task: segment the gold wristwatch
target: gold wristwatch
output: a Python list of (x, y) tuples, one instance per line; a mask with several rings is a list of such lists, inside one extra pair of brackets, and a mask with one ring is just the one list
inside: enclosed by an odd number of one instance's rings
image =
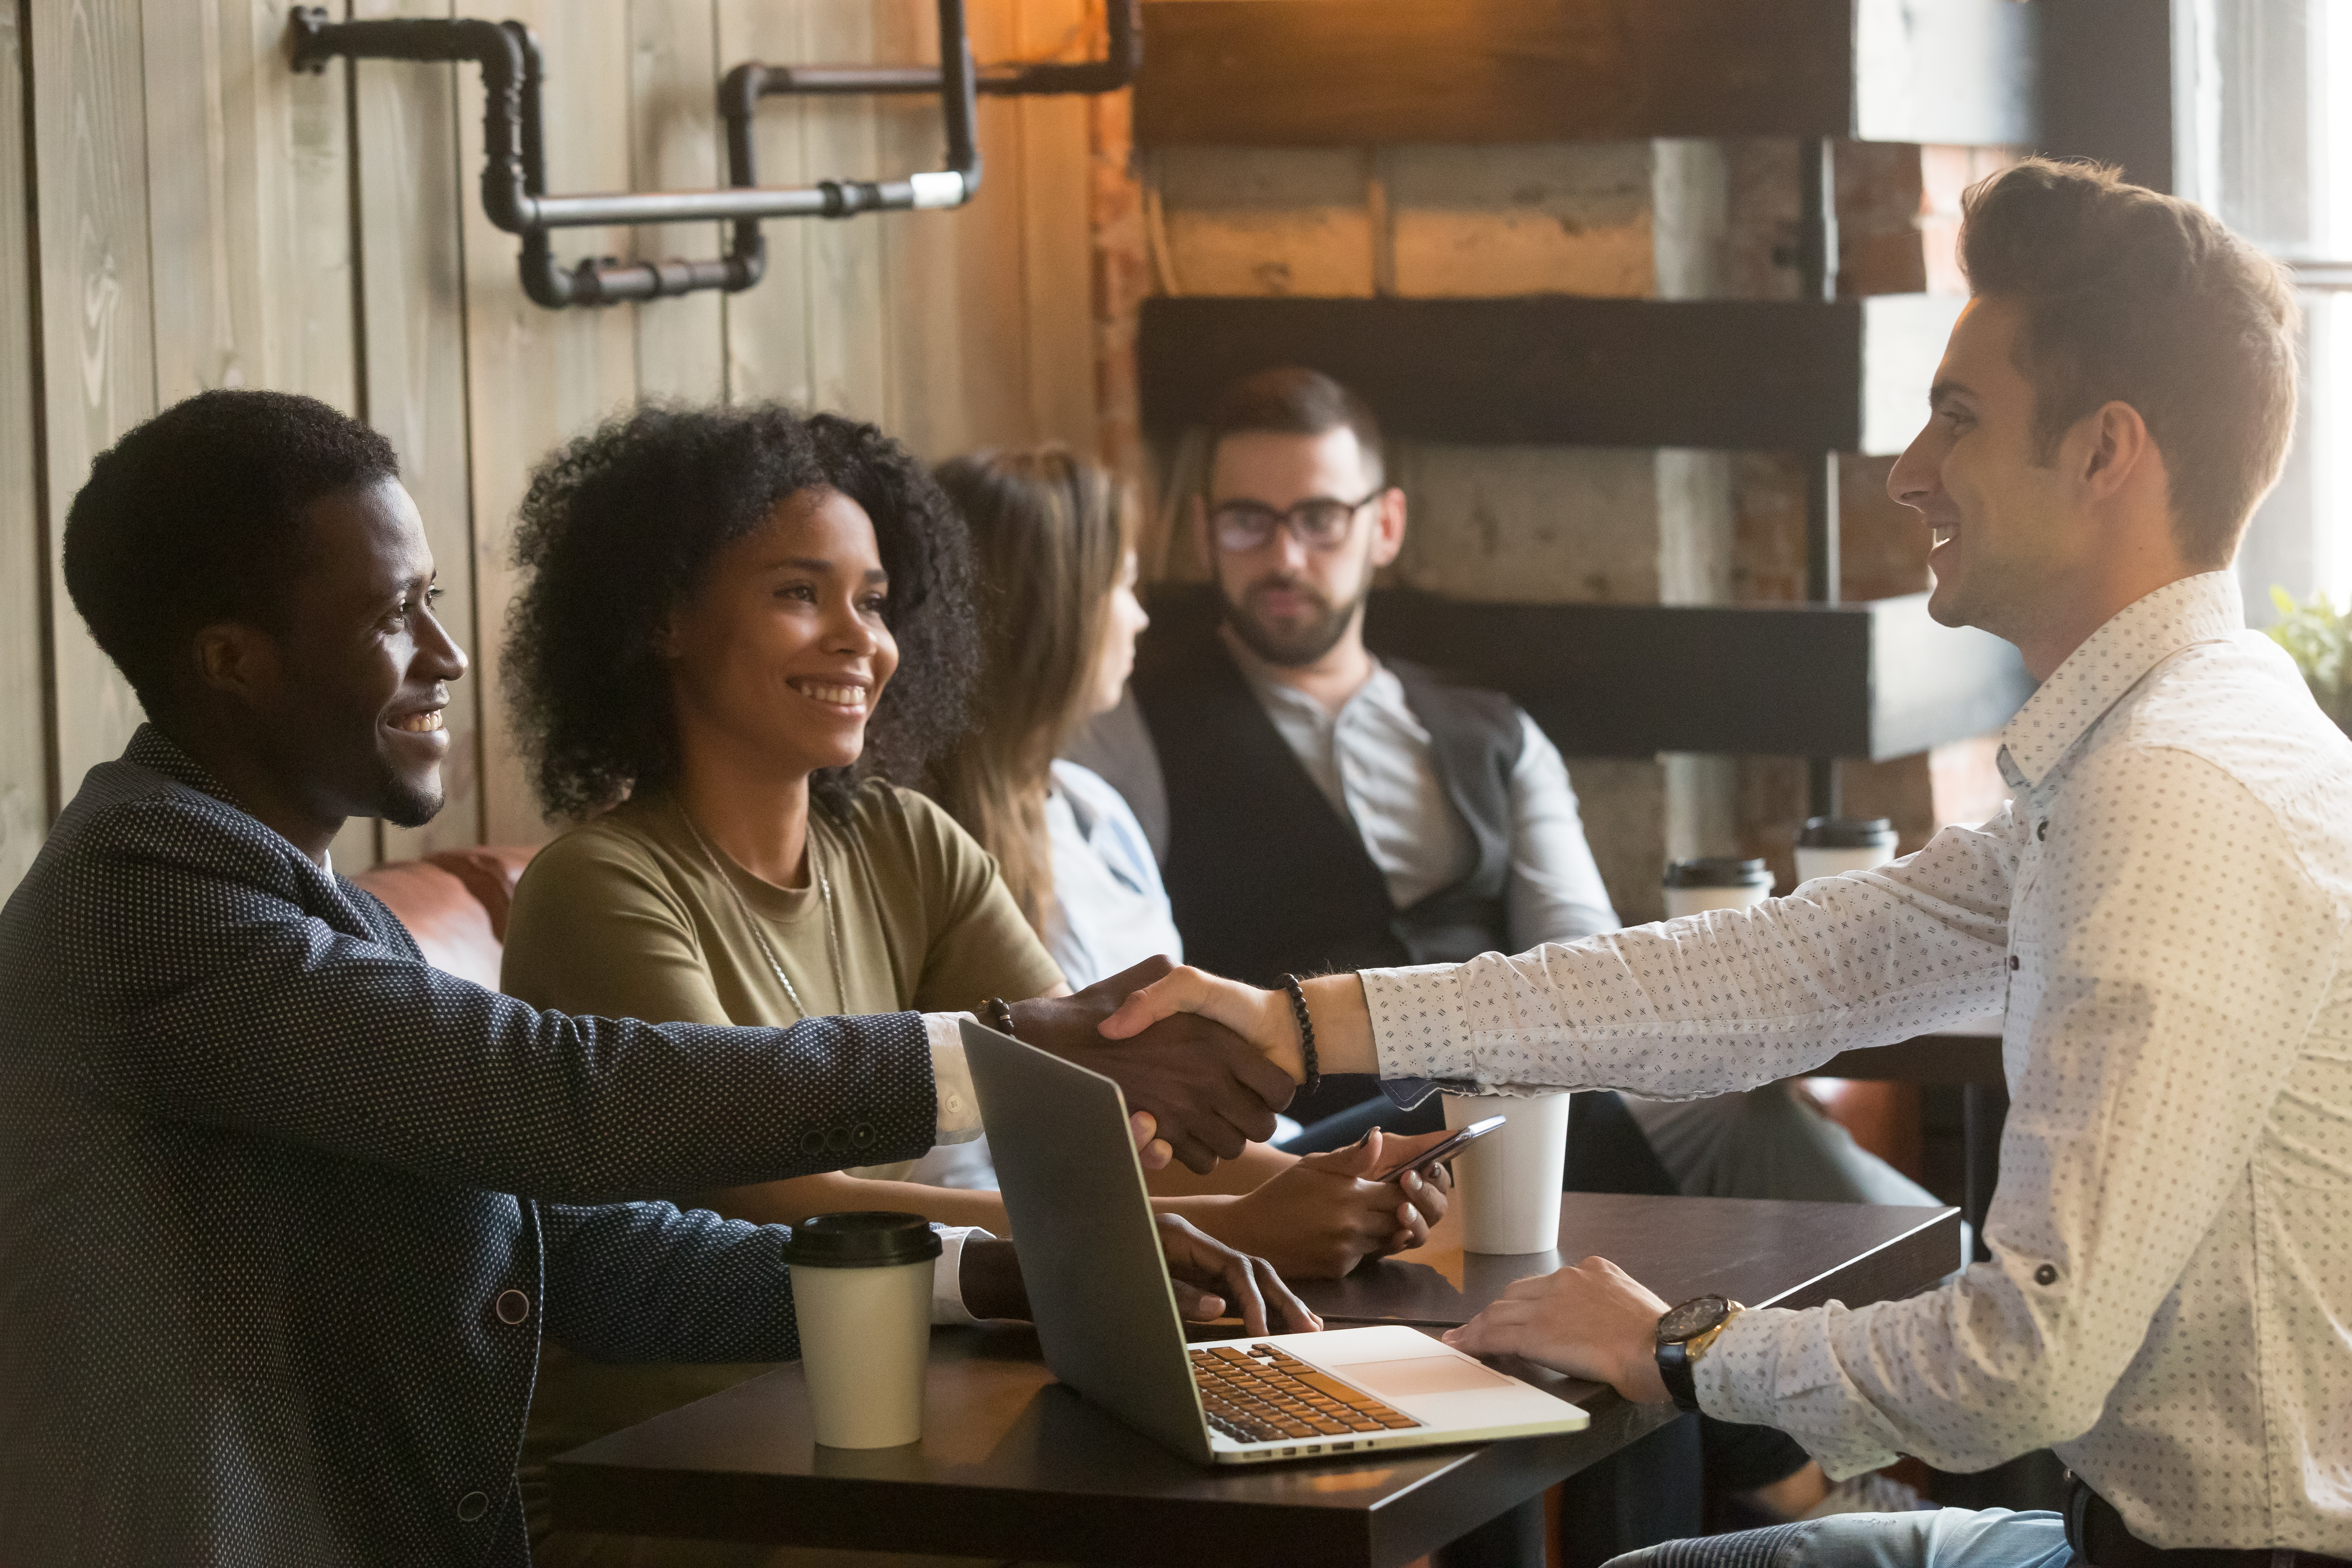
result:
[(1731, 1321), (1746, 1309), (1740, 1304), (1726, 1297), (1705, 1294), (1675, 1306), (1659, 1319), (1655, 1331), (1655, 1357), (1662, 1379), (1675, 1404), (1683, 1410), (1696, 1411), (1699, 1407), (1695, 1381), (1695, 1364)]

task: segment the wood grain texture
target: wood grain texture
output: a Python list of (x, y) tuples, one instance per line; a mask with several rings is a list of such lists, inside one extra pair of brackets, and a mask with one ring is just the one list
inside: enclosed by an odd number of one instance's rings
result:
[(128, 685), (93, 642), (64, 590), (60, 552), (65, 516), (96, 455), (156, 409), (156, 391), (141, 21), (136, 7), (98, 0), (36, 0), (30, 6), (38, 239), (41, 280), (43, 384), (52, 604), (51, 632), (59, 794), (70, 799), (89, 767), (117, 756), (143, 716)]
[(45, 652), (47, 632), (44, 613), (43, 520), (39, 517), (35, 414), (41, 389), (35, 356), (33, 301), (28, 265), (27, 154), (24, 133), (24, 45), (16, 7), (0, 10), (0, 900), (11, 892), (37, 854), (53, 811)]
[[(631, 189), (643, 190), (711, 188), (726, 184), (723, 147), (715, 105), (715, 86), (725, 68), (718, 56), (717, 19), (712, 0), (629, 0)], [(635, 338), (637, 386), (640, 395), (708, 404), (724, 400), (724, 296), (715, 291), (628, 305)], [(723, 248), (720, 225), (649, 226), (629, 231), (634, 255), (642, 259), (716, 258)]]
[[(1099, 447), (1091, 310), (1080, 307), (1090, 300), (1094, 262), (1088, 213), (1091, 172), (1087, 98), (1056, 96), (1017, 100), (1019, 137), (1008, 159), (1019, 167), (1022, 311), (1026, 329), (1027, 421), (1037, 437), (1061, 439), (1088, 453)], [(1101, 7), (1081, 0), (1017, 0), (1015, 47), (1022, 58), (1087, 56), (1097, 35), (1108, 37)], [(967, 299), (978, 291), (967, 284)]]
[[(168, 262), (154, 268), (155, 381), (159, 407), (217, 387), (264, 387), (309, 395), (348, 413), (359, 408), (354, 331), (344, 64), (333, 63), (323, 74), (293, 73), (285, 67), (285, 0), (147, 0), (142, 10), (146, 106), (148, 202), (152, 234), (168, 237)], [(333, 841), (335, 865), (347, 872), (372, 865), (380, 854), (378, 824), (354, 817)]]
[[(478, 615), (468, 449), (464, 207), (475, 199), (473, 181), (458, 163), (459, 67), (404, 62), (362, 62), (355, 67), (362, 329), (365, 346), (363, 398), (367, 419), (391, 440), (401, 459), (403, 480), (418, 506), (442, 587), (441, 618), (471, 656), (478, 658), (484, 629)], [(480, 842), (483, 831), (481, 746), (484, 707), (492, 700), (478, 666), (453, 687), (444, 722), (450, 735), (443, 810), (430, 824), (413, 829), (385, 825), (383, 834), (385, 858), (404, 859)], [(361, 19), (447, 16), (451, 0), (359, 0), (354, 12)]]
[[(524, 297), (516, 275), (517, 241), (489, 226), (469, 187), (465, 210), (466, 325), (475, 567), (480, 633), (473, 669), (482, 698), (484, 833), (490, 843), (532, 844), (552, 836), (527, 784), (509, 710), (499, 690), (505, 612), (518, 583), (511, 561), (512, 527), (531, 471), (553, 448), (635, 402), (637, 347), (632, 317), (625, 310), (544, 310)], [(550, 61), (545, 107), (549, 189), (559, 192), (626, 189), (632, 163), (628, 116), (612, 111), (630, 91), (628, 0), (514, 0), (503, 13), (534, 27)], [(461, 78), (458, 165), (468, 180), (480, 165), (481, 89), (476, 72)], [(624, 255), (630, 241), (622, 229), (564, 230), (559, 256)]]
[[(733, 402), (772, 400), (803, 406), (812, 402), (810, 243), (815, 223), (791, 220), (763, 225), (768, 269), (763, 283), (723, 300), (726, 396)], [(790, 64), (808, 60), (801, 6), (765, 0), (716, 0), (716, 31), (722, 70), (747, 60)], [(763, 100), (754, 121), (754, 142), (761, 184), (775, 185), (803, 184), (814, 177), (808, 162), (807, 122), (812, 104), (803, 98)]]
[[(906, 328), (886, 307), (883, 223), (891, 214), (840, 221), (794, 220), (803, 232), (810, 376), (807, 399), (812, 406), (878, 422), (888, 416), (888, 371), (893, 334)], [(885, 173), (879, 118), (910, 110), (909, 104), (883, 104), (866, 97), (817, 97), (803, 105), (806, 163), (810, 178), (871, 179)], [(863, 63), (878, 59), (877, 0), (797, 0), (803, 21), (801, 59), (814, 63)]]

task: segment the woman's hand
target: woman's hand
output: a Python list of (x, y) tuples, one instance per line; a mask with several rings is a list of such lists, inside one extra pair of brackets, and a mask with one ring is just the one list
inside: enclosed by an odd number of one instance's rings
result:
[(1592, 1257), (1547, 1276), (1518, 1280), (1475, 1319), (1443, 1335), (1447, 1344), (1476, 1355), (1514, 1354), (1570, 1374), (1609, 1384), (1631, 1402), (1657, 1403), (1669, 1397), (1655, 1363), (1655, 1329), (1669, 1305), (1604, 1258)]
[[(1154, 1215), (1174, 1298), (1185, 1321), (1209, 1322), (1232, 1315), (1241, 1316), (1247, 1334), (1320, 1331), (1323, 1322), (1295, 1296), (1269, 1261), (1248, 1255), (1204, 1233), (1174, 1214)], [(1030, 1319), (1032, 1312), (1014, 1241), (1010, 1239), (967, 1240), (961, 1258), (960, 1288), (967, 1309), (976, 1317)]]
[(1201, 1227), (1236, 1247), (1268, 1258), (1286, 1276), (1304, 1279), (1337, 1279), (1369, 1256), (1384, 1256), (1425, 1243), (1429, 1227), (1444, 1215), (1451, 1189), (1450, 1178), (1442, 1166), (1393, 1184), (1367, 1179), (1438, 1142), (1445, 1133), (1394, 1138), (1375, 1128), (1360, 1142), (1340, 1151), (1307, 1156), (1244, 1195), (1196, 1201), (1185, 1209)]
[(1171, 1286), (1181, 1314), (1186, 1321), (1206, 1322), (1236, 1314), (1243, 1319), (1244, 1333), (1318, 1331), (1323, 1321), (1296, 1297), (1269, 1261), (1240, 1251), (1193, 1226), (1180, 1215), (1164, 1213), (1154, 1215)]

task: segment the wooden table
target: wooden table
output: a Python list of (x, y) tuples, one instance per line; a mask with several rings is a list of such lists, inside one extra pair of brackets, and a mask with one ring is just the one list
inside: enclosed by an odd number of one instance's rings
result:
[(2003, 1018), (1996, 1014), (1940, 1032), (1888, 1046), (1845, 1051), (1808, 1076), (1960, 1086), (1962, 1092), (1964, 1172), (1961, 1213), (1973, 1230), (1975, 1255), (1979, 1260), (1990, 1257), (1983, 1240), (1984, 1223), (1998, 1175), (2000, 1146), (2008, 1102), (2001, 1051)]
[[(798, 1365), (789, 1366), (565, 1454), (551, 1467), (556, 1518), (563, 1527), (625, 1533), (1184, 1568), (1290, 1568), (1302, 1563), (1390, 1568), (1444, 1547), (1673, 1419), (1671, 1407), (1631, 1405), (1605, 1388), (1513, 1363), (1504, 1364), (1588, 1410), (1592, 1423), (1583, 1433), (1339, 1461), (1215, 1469), (1193, 1466), (1125, 1426), (1054, 1381), (1027, 1327), (934, 1331), (924, 1441), (904, 1448), (859, 1453), (815, 1447)], [(1851, 1303), (1922, 1289), (1954, 1266), (1959, 1243), (1957, 1210), (1570, 1194), (1562, 1216), (1563, 1253), (1611, 1255), (1670, 1300), (1718, 1289), (1750, 1303), (1804, 1304), (1836, 1293)], [(1396, 1305), (1432, 1323), (1513, 1279), (1555, 1268), (1558, 1254), (1465, 1260), (1440, 1234), (1428, 1249), (1374, 1268), (1360, 1300), (1354, 1279), (1313, 1289), (1335, 1310), (1381, 1315)]]

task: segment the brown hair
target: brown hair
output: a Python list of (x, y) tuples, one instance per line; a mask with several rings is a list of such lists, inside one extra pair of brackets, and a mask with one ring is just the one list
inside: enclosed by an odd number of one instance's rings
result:
[(1108, 626), (1107, 606), (1133, 540), (1137, 508), (1123, 486), (1096, 464), (1058, 444), (1027, 449), (985, 451), (949, 459), (935, 474), (969, 521), (981, 592), (982, 661), (973, 704), (975, 722), (935, 771), (939, 800), (995, 858), (1024, 917), (1043, 935), (1053, 896), (1051, 860), (1044, 813), (1052, 764), (1088, 692)]
[(1358, 395), (1325, 373), (1300, 367), (1281, 367), (1258, 372), (1226, 385), (1213, 404), (1207, 419), (1208, 456), (1213, 466), (1216, 444), (1229, 435), (1258, 432), (1320, 436), (1345, 426), (1355, 434), (1369, 478), (1377, 484), (1384, 474), (1383, 438), (1375, 415)]
[(2175, 537), (2187, 558), (2218, 568), (2230, 561), (2253, 508), (2278, 476), (2294, 420), (2298, 308), (2283, 269), (2194, 204), (2122, 182), (2115, 168), (2034, 158), (1982, 180), (1965, 195), (1959, 256), (1975, 294), (2016, 301), (2024, 311), (2015, 363), (2034, 388), (2037, 460), (2052, 461), (2066, 429), (2111, 400), (2137, 409), (2165, 459)]

